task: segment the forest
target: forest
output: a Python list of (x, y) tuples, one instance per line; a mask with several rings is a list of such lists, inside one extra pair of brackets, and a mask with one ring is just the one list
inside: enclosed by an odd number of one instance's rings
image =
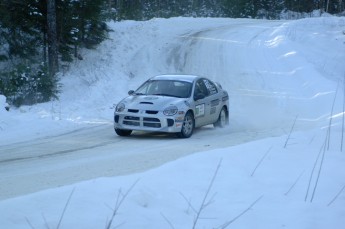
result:
[[(311, 16), (313, 12), (326, 13), (337, 15), (343, 13), (345, 0), (0, 0), (0, 94), (7, 96), (7, 102), (14, 106), (29, 105), (49, 101), (53, 99), (58, 99), (59, 89), (59, 79), (61, 75), (61, 66), (65, 66), (77, 59), (82, 61), (81, 49), (94, 49), (107, 38), (108, 31), (107, 22), (111, 20), (117, 21), (126, 20), (149, 20), (153, 18), (186, 17), (217, 17), (240, 18), (252, 18), (272, 20), (283, 19), (295, 19)], [(291, 12), (289, 18), (281, 18), (287, 12)]]

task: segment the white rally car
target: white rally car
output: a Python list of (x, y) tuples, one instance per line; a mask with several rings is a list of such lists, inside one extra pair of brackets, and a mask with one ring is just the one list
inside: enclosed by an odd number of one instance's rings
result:
[(185, 138), (190, 137), (193, 133), (194, 128), (212, 124), (215, 126), (223, 127), (228, 124), (229, 114), (229, 100), (228, 93), (217, 83), (203, 77), (191, 75), (160, 75), (151, 78), (144, 83), (135, 91), (129, 91), (129, 96), (118, 103), (115, 109), (114, 116), (114, 128), (116, 133), (120, 136), (127, 136), (131, 134), (133, 130), (172, 133), (176, 133), (178, 137)]

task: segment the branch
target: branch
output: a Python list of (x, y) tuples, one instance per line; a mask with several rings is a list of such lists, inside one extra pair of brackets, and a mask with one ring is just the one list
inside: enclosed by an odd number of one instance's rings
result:
[(285, 143), (284, 147), (285, 149), (290, 138), (292, 132), (296, 123), (296, 121), (298, 117), (298, 116), (297, 114), (294, 120), (293, 124), (291, 128), (288, 136)]
[(260, 165), (265, 158), (271, 150), (272, 149), (272, 145), (265, 154), (258, 163), (254, 169), (251, 175), (251, 178), (253, 176), (256, 170)]
[(231, 224), (242, 216), (252, 208), (263, 196), (263, 195), (261, 196), (257, 199), (247, 208), (234, 218), (228, 222), (220, 226), (219, 228), (225, 229), (226, 228)]
[(192, 228), (195, 229), (198, 221), (200, 218), (200, 216), (204, 208), (208, 206), (210, 204), (210, 200), (209, 202), (207, 202), (208, 196), (212, 187), (219, 170), (219, 169), (221, 165), (222, 159), (219, 162), (215, 172), (213, 176), (206, 192), (203, 199), (201, 204), (197, 212), (197, 214), (194, 221), (193, 226)]
[(136, 180), (131, 187), (126, 191), (122, 197), (119, 197), (123, 194), (122, 193), (121, 189), (119, 190), (115, 205), (115, 209), (114, 207), (113, 212), (110, 221), (107, 223), (106, 228), (106, 229), (110, 229), (113, 221), (114, 220), (116, 215), (117, 215), (119, 209), (126, 198), (131, 191), (138, 182), (140, 180)]
[(57, 229), (59, 229), (62, 222), (62, 220), (69, 204), (72, 196), (75, 190), (75, 188), (73, 188), (73, 189), (69, 196), (64, 208), (59, 220), (59, 222), (57, 226)]
[(333, 199), (329, 202), (327, 206), (330, 206), (338, 197), (343, 191), (345, 188), (345, 184), (342, 188)]

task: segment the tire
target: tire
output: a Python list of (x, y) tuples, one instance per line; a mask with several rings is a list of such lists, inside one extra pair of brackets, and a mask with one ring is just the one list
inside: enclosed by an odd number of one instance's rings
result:
[(192, 136), (195, 124), (195, 121), (192, 113), (191, 112), (187, 112), (187, 114), (185, 115), (181, 130), (181, 132), (177, 133), (177, 136), (180, 138), (188, 138)]
[(115, 131), (117, 135), (122, 136), (129, 136), (132, 132), (132, 130), (128, 130), (120, 129), (115, 128)]
[(215, 127), (218, 127), (223, 128), (228, 125), (228, 118), (227, 111), (225, 107), (223, 107), (220, 112), (219, 115), (218, 119), (214, 124)]

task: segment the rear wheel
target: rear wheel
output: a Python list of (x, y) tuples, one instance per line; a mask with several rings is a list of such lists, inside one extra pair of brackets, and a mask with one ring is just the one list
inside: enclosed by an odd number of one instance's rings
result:
[(193, 133), (195, 122), (194, 123), (194, 118), (191, 112), (187, 112), (187, 113), (184, 118), (183, 124), (181, 130), (181, 132), (177, 133), (177, 136), (181, 138), (189, 138)]
[(132, 130), (127, 130), (115, 128), (115, 131), (117, 135), (122, 136), (129, 136), (132, 132)]
[(214, 124), (215, 127), (220, 127), (222, 128), (226, 126), (227, 124), (228, 126), (228, 117), (227, 112), (225, 108), (224, 106), (220, 112), (218, 119)]

